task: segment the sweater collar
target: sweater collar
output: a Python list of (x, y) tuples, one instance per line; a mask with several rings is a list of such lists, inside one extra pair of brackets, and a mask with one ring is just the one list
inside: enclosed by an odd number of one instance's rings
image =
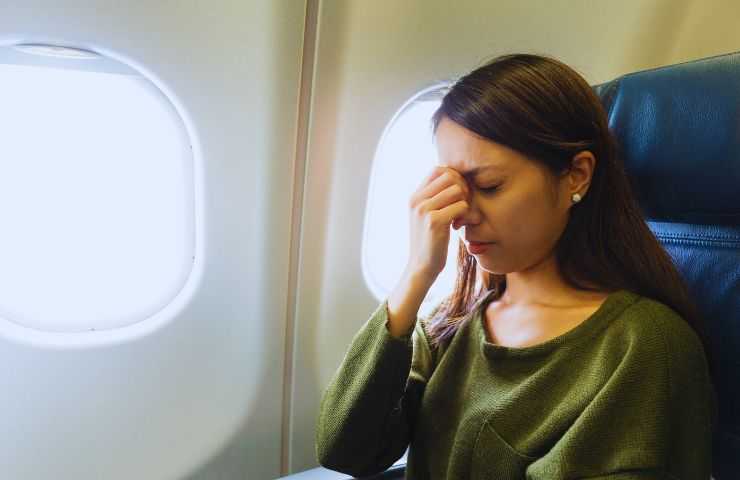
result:
[(525, 347), (508, 347), (489, 342), (483, 325), (485, 309), (492, 299), (493, 290), (484, 294), (477, 304), (471, 318), (474, 335), (480, 346), (480, 350), (483, 355), (494, 357), (508, 356), (521, 357), (534, 356), (549, 353), (563, 346), (570, 345), (579, 339), (596, 332), (607, 325), (627, 308), (640, 298), (639, 294), (623, 289), (611, 293), (594, 313), (585, 320), (570, 330), (558, 336), (539, 344)]

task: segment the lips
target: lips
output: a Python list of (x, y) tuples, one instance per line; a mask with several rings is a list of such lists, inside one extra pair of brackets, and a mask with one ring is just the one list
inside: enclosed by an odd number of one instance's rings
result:
[(476, 246), (488, 244), (493, 242), (480, 242), (468, 241), (467, 243), (472, 246)]
[(469, 252), (474, 255), (481, 255), (485, 253), (488, 249), (490, 242), (485, 243), (469, 242), (466, 247)]

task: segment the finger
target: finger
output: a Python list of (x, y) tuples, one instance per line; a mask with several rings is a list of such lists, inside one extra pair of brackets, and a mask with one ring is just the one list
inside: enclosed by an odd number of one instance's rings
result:
[(458, 171), (450, 167), (445, 167), (446, 171), (449, 171), (454, 180), (462, 187), (465, 194), (466, 198), (470, 196), (470, 189), (466, 180)]
[(426, 210), (440, 210), (451, 204), (464, 200), (459, 188), (455, 183), (451, 183), (449, 177), (443, 177), (437, 179), (424, 190), (420, 192), (420, 196), (422, 204)]
[[(449, 188), (455, 186), (456, 182), (449, 173), (444, 173), (437, 177), (420, 192), (419, 193), (421, 198), (431, 199)], [(450, 192), (454, 192), (453, 188)], [(463, 188), (463, 194), (465, 191)]]
[(431, 173), (421, 182), (420, 187), (422, 187), (433, 181), (435, 179), (441, 175), (445, 172), (445, 167), (443, 166), (435, 166)]

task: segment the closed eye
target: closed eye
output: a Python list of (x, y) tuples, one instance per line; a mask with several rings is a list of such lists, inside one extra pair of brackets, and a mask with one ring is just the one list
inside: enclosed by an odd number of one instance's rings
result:
[(480, 191), (484, 193), (492, 193), (497, 190), (500, 186), (500, 185), (498, 186), (491, 187), (485, 188), (479, 188)]

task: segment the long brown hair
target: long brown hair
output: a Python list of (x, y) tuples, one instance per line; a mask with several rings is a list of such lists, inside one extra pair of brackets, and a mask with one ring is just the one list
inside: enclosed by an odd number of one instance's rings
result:
[[(701, 340), (711, 369), (710, 353), (702, 319), (674, 262), (650, 230), (636, 201), (621, 161), (617, 141), (609, 129), (607, 114), (599, 98), (585, 79), (567, 65), (550, 57), (531, 54), (510, 54), (497, 57), (461, 78), (451, 86), (432, 118), (433, 133), (444, 117), (489, 140), (513, 149), (544, 166), (551, 183), (570, 168), (573, 157), (580, 151), (589, 150), (595, 155), (596, 163), (587, 195), (571, 208), (568, 223), (555, 248), (556, 263), (562, 276), (569, 286), (579, 290), (612, 292), (625, 289), (658, 301), (670, 307), (690, 324)], [(457, 276), (453, 291), (433, 313), (425, 328), (432, 344), (436, 347), (449, 342), (480, 297), (494, 288), (493, 299), (500, 298), (506, 288), (506, 276), (479, 271), (475, 258), (468, 254), (462, 240), (458, 249)]]

